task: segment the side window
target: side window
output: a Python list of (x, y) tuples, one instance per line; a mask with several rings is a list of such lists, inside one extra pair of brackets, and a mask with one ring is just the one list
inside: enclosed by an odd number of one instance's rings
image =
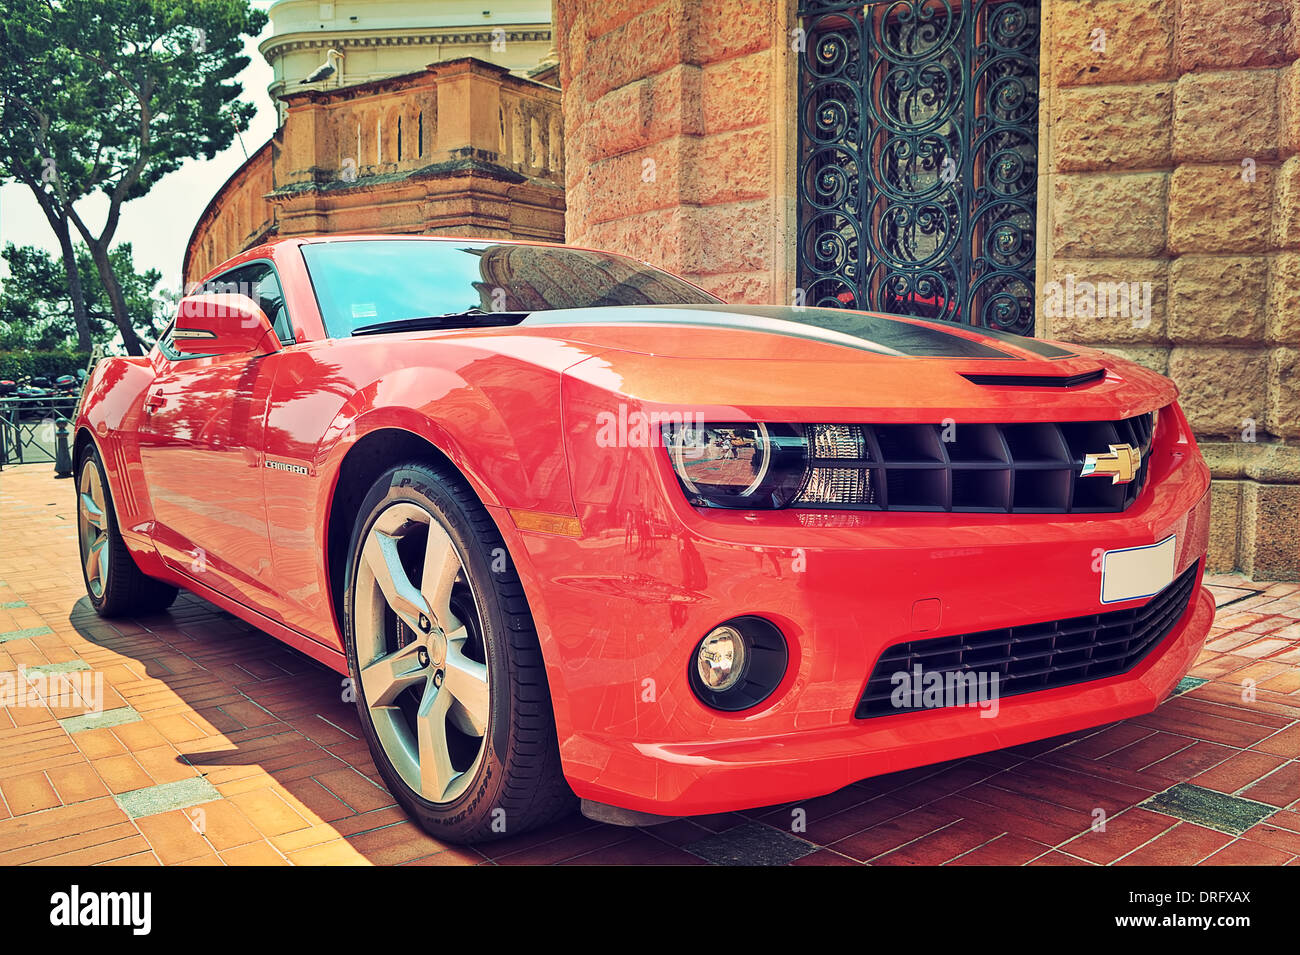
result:
[(173, 318), (168, 324), (160, 336), (157, 343), (160, 352), (170, 361), (176, 361), (195, 356), (183, 355), (173, 347), (171, 336), (175, 326), (175, 319)]
[(214, 293), (243, 294), (254, 300), (271, 321), (277, 335), (283, 345), (290, 345), (295, 341), (289, 315), (285, 305), (283, 293), (274, 268), (267, 262), (256, 262), (233, 270), (216, 277), (204, 285), (203, 291)]

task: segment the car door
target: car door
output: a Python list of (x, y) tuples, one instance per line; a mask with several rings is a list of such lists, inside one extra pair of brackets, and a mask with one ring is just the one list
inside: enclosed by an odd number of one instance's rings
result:
[[(264, 614), (272, 610), (274, 585), (264, 497), (264, 444), (267, 404), (281, 353), (267, 355), (185, 356), (170, 346), (170, 329), (158, 346), (163, 362), (146, 394), (138, 445), (156, 522), (154, 538), (162, 558), (181, 572)], [(290, 323), (278, 277), (270, 261), (257, 261), (227, 272), (205, 284), (203, 291), (245, 294), (257, 302), (272, 321), (282, 344), (292, 344)]]

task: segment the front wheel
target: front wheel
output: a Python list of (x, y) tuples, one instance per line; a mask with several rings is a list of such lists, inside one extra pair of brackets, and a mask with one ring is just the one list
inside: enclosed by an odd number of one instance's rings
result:
[(538, 641), (523, 591), (495, 524), (460, 478), (415, 462), (389, 470), (376, 481), (363, 504), (352, 535), (345, 588), (345, 641), (362, 727), (380, 773), (402, 807), (437, 839), (460, 844), (520, 833), (571, 811), (575, 801), (562, 777), (550, 698)]

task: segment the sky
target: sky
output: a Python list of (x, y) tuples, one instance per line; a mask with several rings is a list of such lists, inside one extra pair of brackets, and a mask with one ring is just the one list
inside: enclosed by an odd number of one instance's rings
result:
[[(276, 112), (266, 91), (273, 77), (271, 68), (257, 50), (258, 42), (271, 34), (269, 23), (260, 37), (246, 41), (244, 53), (251, 58), (249, 66), (238, 76), (245, 89), (240, 99), (254, 104), (258, 110), (249, 127), (230, 147), (210, 160), (191, 160), (156, 184), (145, 196), (125, 203), (114, 243), (132, 242), (137, 270), (156, 268), (162, 273), (162, 288), (180, 289), (183, 254), (192, 229), (212, 196), (246, 158), (265, 142), (275, 130)], [(0, 186), (0, 249), (7, 243), (39, 246), (57, 254), (59, 244), (31, 192), (22, 184)], [(107, 209), (108, 201), (97, 196), (86, 199), (76, 207), (92, 230), (99, 232)], [(253, 0), (252, 6), (265, 11), (271, 4), (271, 0)], [(8, 273), (4, 262), (0, 259), (0, 279)]]

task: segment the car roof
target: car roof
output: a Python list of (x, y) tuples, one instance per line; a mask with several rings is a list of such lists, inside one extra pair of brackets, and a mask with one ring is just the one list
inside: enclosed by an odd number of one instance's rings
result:
[(265, 245), (278, 245), (288, 243), (296, 243), (301, 245), (339, 242), (385, 240), (488, 243), (496, 244), (542, 246), (558, 248), (581, 248), (577, 246), (568, 246), (562, 243), (531, 240), (490, 237), (446, 235), (420, 235), (385, 233), (339, 233), (281, 238), (268, 241)]

